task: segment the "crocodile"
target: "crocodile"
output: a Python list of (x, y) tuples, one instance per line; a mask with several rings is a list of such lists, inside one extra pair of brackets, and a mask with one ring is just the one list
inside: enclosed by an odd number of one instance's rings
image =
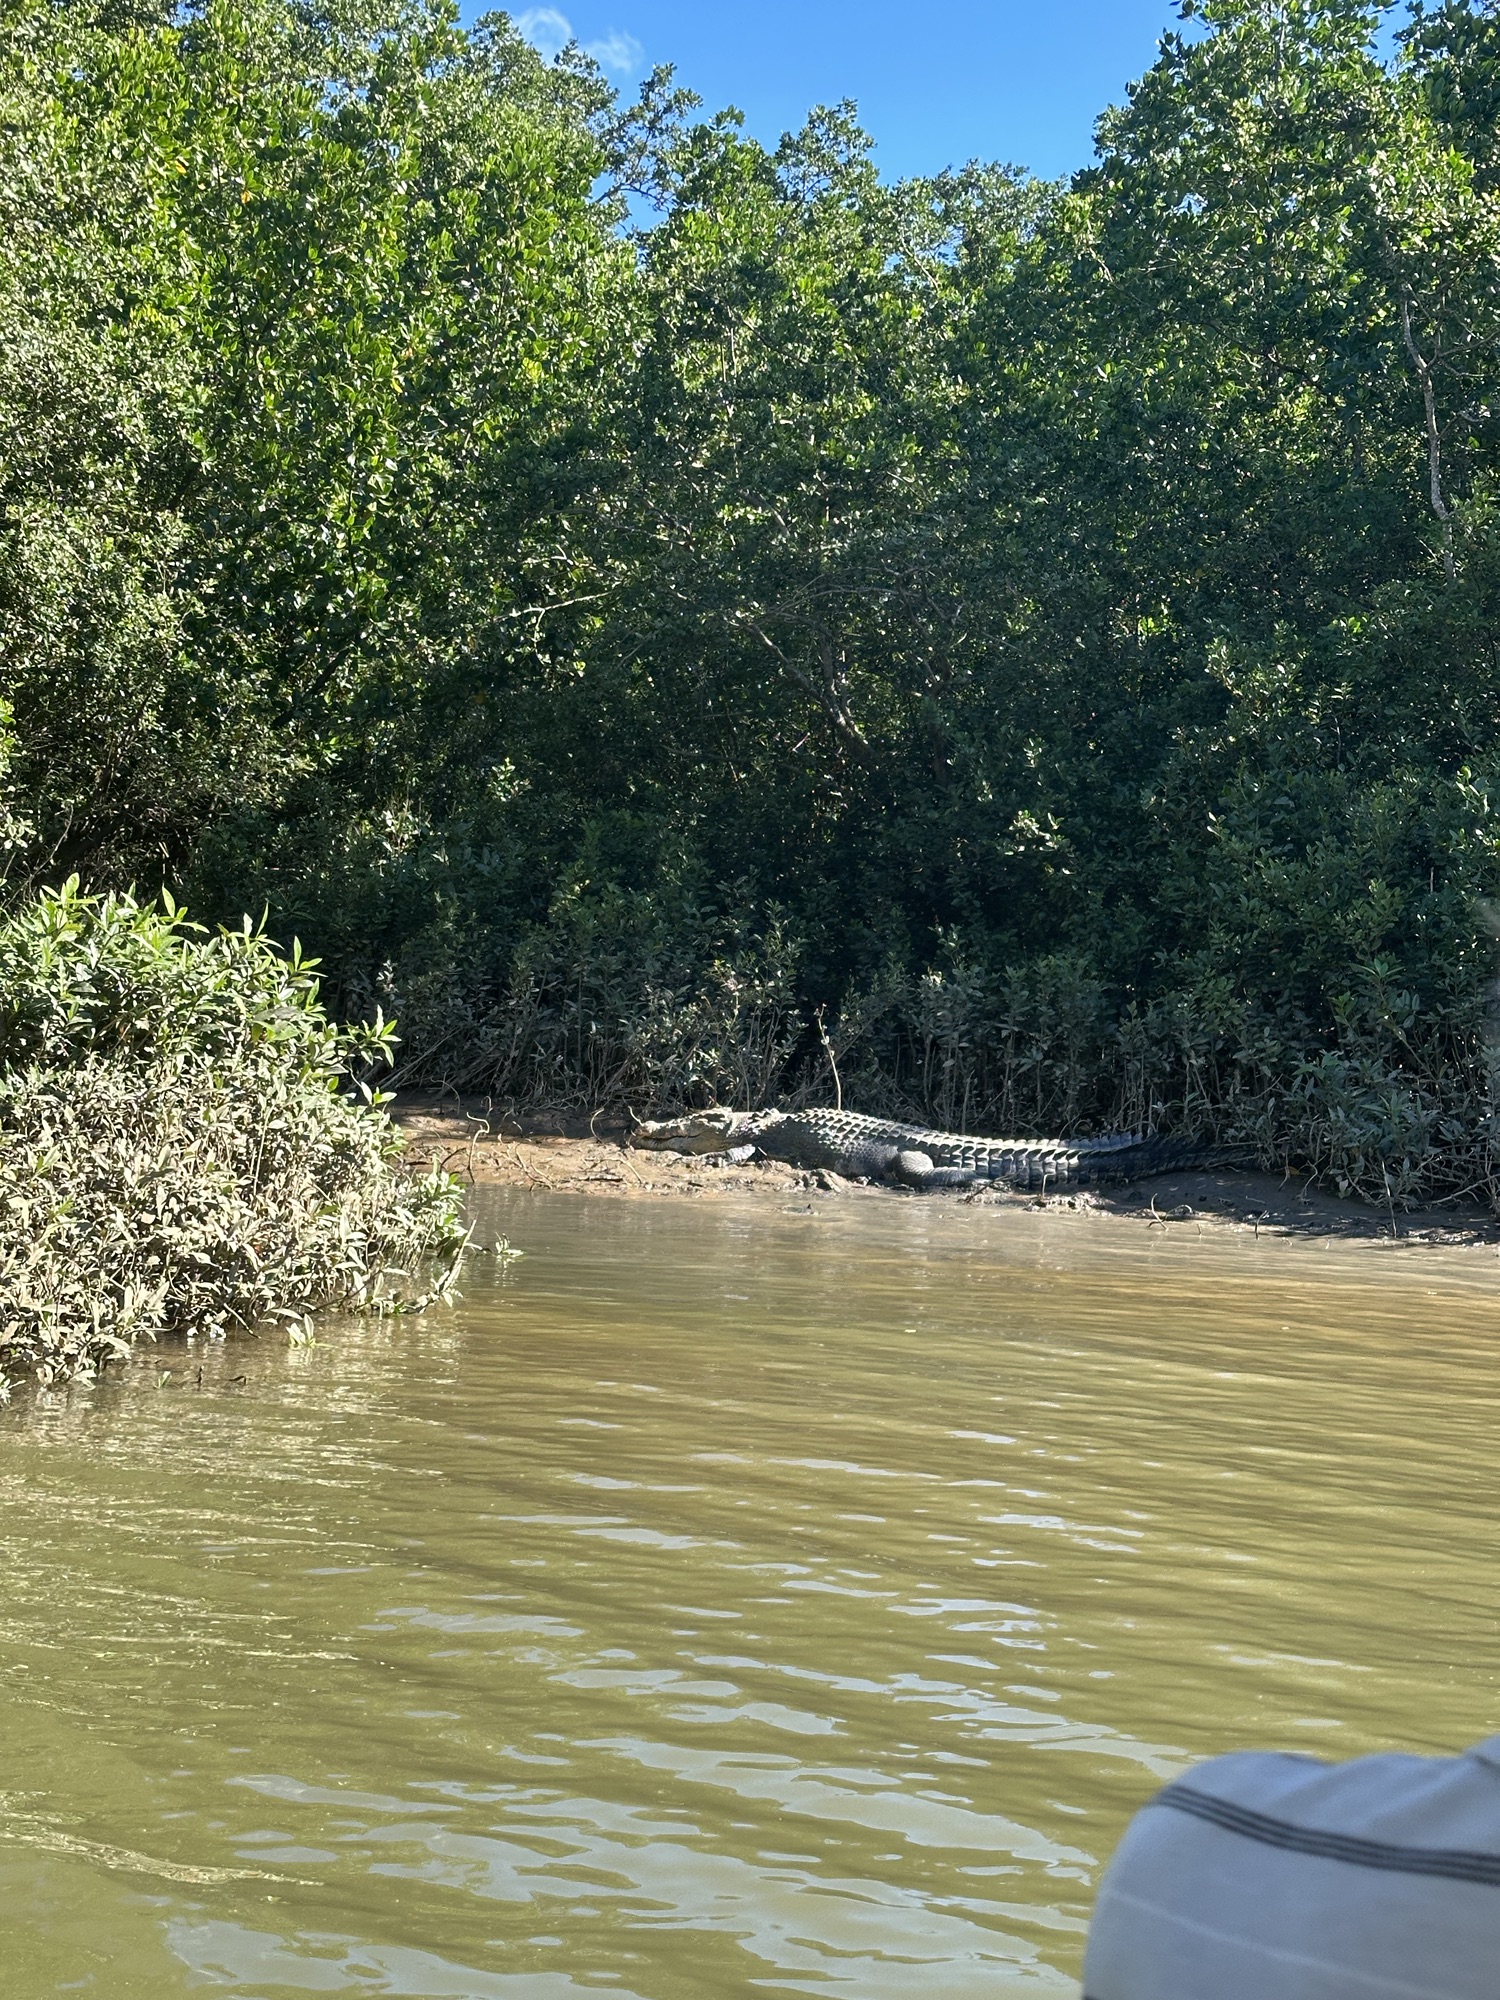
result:
[(1132, 1132), (1081, 1140), (992, 1139), (955, 1134), (837, 1109), (744, 1113), (712, 1108), (671, 1119), (638, 1121), (629, 1138), (632, 1145), (696, 1155), (724, 1154), (741, 1161), (756, 1154), (804, 1169), (831, 1172), (846, 1178), (890, 1181), (921, 1191), (996, 1182), (1043, 1191), (1067, 1191), (1107, 1180), (1127, 1180), (1180, 1169), (1228, 1163), (1224, 1150)]

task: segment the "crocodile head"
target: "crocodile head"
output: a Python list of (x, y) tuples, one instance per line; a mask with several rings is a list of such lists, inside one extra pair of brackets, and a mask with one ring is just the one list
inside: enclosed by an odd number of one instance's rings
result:
[(725, 1153), (741, 1143), (740, 1130), (751, 1123), (749, 1115), (711, 1107), (676, 1118), (658, 1121), (644, 1120), (637, 1122), (629, 1135), (629, 1144), (656, 1150), (670, 1150), (684, 1154)]

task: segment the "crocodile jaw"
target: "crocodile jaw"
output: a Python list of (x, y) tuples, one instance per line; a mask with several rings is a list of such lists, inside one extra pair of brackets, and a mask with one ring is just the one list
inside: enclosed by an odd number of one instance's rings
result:
[(630, 1145), (655, 1150), (668, 1150), (687, 1155), (722, 1153), (736, 1147), (736, 1127), (745, 1122), (744, 1115), (725, 1110), (714, 1109), (659, 1121), (640, 1120), (628, 1136)]

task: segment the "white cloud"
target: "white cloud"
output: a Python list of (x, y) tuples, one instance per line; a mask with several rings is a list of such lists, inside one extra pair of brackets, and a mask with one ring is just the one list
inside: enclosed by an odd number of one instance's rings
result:
[[(565, 14), (553, 7), (531, 7), (514, 16), (514, 26), (548, 60), (554, 60), (561, 50), (575, 39), (573, 26)], [(644, 50), (634, 36), (614, 28), (608, 34), (583, 45), (585, 50), (604, 70), (628, 74), (638, 69), (643, 62)]]
[(631, 34), (612, 29), (608, 35), (585, 45), (586, 51), (605, 70), (628, 74), (640, 67), (644, 57), (644, 48)]
[(566, 16), (556, 9), (549, 7), (536, 7), (527, 9), (513, 17), (514, 25), (521, 35), (531, 42), (546, 59), (551, 60), (574, 39), (573, 29)]

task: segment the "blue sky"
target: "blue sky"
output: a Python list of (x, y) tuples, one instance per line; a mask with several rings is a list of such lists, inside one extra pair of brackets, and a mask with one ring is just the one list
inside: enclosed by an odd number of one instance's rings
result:
[(732, 102), (746, 114), (749, 130), (769, 142), (799, 124), (810, 105), (853, 98), (877, 144), (876, 160), (887, 176), (932, 172), (974, 157), (1013, 162), (1049, 177), (1079, 168), (1091, 157), (1093, 121), (1153, 60), (1157, 39), (1178, 20), (1174, 0), (955, 0), (926, 8), (880, 0), (625, 0), (554, 0), (550, 6), (514, 5), (511, 15), (549, 55), (570, 32), (596, 55), (616, 83), (625, 89), (656, 62), (670, 62), (712, 110)]

